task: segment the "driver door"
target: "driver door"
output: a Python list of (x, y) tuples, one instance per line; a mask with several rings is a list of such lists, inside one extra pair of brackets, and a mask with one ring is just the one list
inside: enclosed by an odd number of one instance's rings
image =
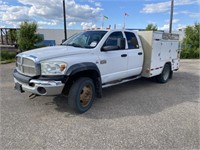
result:
[[(127, 61), (127, 52), (124, 47), (124, 49), (119, 49), (108, 51), (101, 51), (100, 54), (100, 61), (98, 67), (100, 68), (102, 79), (102, 83), (105, 83), (113, 81), (123, 79), (121, 78), (125, 78), (126, 74), (127, 66), (128, 59)], [(110, 35), (105, 42), (103, 46), (117, 46), (117, 39), (120, 38), (124, 38), (123, 33), (120, 31), (116, 31), (110, 34)]]

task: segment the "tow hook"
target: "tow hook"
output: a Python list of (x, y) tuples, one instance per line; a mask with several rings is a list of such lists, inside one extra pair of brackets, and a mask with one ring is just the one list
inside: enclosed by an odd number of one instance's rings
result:
[(32, 94), (30, 96), (29, 94), (29, 99), (33, 99), (38, 96), (40, 95)]

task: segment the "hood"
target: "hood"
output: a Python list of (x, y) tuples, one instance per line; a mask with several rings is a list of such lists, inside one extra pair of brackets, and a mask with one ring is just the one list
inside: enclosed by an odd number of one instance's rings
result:
[(19, 55), (27, 57), (31, 57), (37, 59), (37, 61), (45, 60), (48, 59), (57, 58), (63, 56), (67, 56), (71, 55), (82, 54), (90, 52), (90, 49), (80, 48), (69, 46), (50, 46), (52, 47), (48, 47), (40, 48), (28, 51), (21, 53)]

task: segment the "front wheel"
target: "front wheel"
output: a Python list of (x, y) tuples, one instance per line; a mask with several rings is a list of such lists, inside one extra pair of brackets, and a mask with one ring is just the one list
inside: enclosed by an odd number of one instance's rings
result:
[(83, 77), (75, 81), (73, 85), (71, 86), (68, 97), (68, 104), (75, 112), (79, 113), (83, 113), (90, 109), (95, 98), (95, 91), (94, 84), (91, 78)]
[(159, 83), (165, 83), (169, 80), (171, 73), (171, 68), (169, 64), (165, 64), (164, 68), (161, 74), (156, 77), (156, 81)]

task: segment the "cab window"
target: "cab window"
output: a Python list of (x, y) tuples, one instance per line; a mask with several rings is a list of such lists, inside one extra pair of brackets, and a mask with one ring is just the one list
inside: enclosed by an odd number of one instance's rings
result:
[(139, 47), (139, 45), (136, 37), (134, 33), (130, 32), (125, 32), (125, 33), (127, 40), (128, 45), (128, 49), (138, 49)]
[(117, 46), (118, 44), (118, 40), (119, 38), (123, 38), (123, 36), (122, 32), (114, 32), (110, 34), (110, 35), (107, 39), (103, 46)]

